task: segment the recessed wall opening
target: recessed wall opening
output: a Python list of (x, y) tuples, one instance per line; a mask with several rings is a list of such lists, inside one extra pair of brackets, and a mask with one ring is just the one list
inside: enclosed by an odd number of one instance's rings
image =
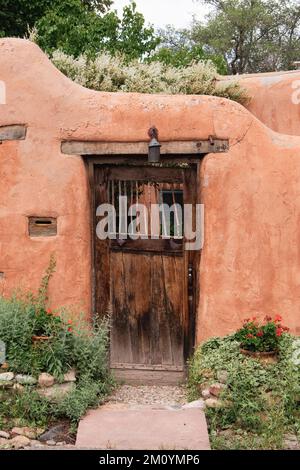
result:
[(57, 235), (57, 219), (50, 217), (28, 217), (28, 232), (30, 237), (49, 237)]

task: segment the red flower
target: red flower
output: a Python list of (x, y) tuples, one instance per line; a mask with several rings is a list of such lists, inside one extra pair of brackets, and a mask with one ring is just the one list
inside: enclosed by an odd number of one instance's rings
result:
[(50, 315), (51, 313), (52, 315), (52, 310), (50, 308), (46, 310), (46, 313)]
[(282, 335), (283, 331), (283, 329), (281, 328), (277, 328), (276, 331), (276, 336), (280, 337)]
[(279, 322), (282, 321), (282, 317), (280, 315), (276, 315), (274, 319), (275, 322)]
[(247, 338), (254, 338), (253, 334), (247, 334)]
[(252, 321), (254, 321), (258, 318), (255, 316), (254, 316), (252, 317)]
[(265, 315), (265, 321), (267, 321), (268, 322), (272, 320), (272, 317), (267, 315), (266, 317)]
[(257, 333), (257, 337), (262, 337), (264, 333), (262, 332), (264, 331), (260, 331)]
[(250, 318), (246, 318), (248, 319), (244, 319), (244, 324), (247, 324), (250, 320)]
[(67, 324), (68, 323), (70, 325), (73, 323), (72, 320), (68, 320)]
[(70, 326), (68, 329), (68, 332), (72, 332), (72, 328)]

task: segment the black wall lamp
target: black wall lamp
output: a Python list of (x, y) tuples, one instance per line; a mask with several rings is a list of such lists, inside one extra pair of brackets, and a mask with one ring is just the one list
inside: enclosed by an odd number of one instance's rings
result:
[(149, 144), (148, 158), (148, 162), (151, 163), (159, 163), (160, 161), (160, 151), (161, 145), (158, 141), (158, 131), (156, 127), (151, 127), (148, 132), (148, 134), (151, 140)]

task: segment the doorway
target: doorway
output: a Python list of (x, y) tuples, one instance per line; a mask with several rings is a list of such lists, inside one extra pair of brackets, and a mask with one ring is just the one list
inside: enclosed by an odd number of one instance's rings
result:
[[(198, 164), (186, 164), (166, 166), (156, 165), (93, 164), (92, 178), (94, 262), (94, 311), (100, 317), (109, 313), (111, 317), (110, 346), (110, 366), (117, 378), (132, 382), (176, 383), (184, 378), (186, 362), (194, 347), (195, 321), (198, 293), (197, 275), (200, 252), (185, 250), (184, 217), (183, 205), (187, 204), (194, 208), (199, 201), (199, 193), (197, 185)], [(108, 218), (105, 204), (112, 208), (110, 223)]]

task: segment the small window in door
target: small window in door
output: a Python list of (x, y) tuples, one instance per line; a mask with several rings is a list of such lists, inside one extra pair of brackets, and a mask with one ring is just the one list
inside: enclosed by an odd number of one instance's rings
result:
[(179, 189), (164, 189), (160, 191), (160, 203), (162, 204), (161, 217), (161, 234), (163, 238), (167, 238), (182, 239), (183, 237), (184, 215), (183, 190)]

